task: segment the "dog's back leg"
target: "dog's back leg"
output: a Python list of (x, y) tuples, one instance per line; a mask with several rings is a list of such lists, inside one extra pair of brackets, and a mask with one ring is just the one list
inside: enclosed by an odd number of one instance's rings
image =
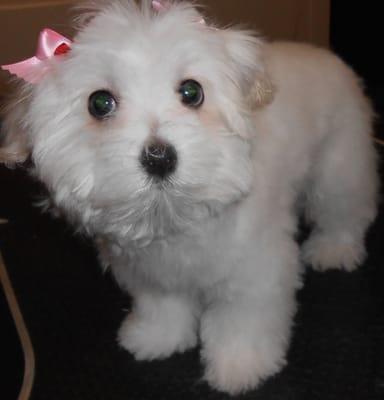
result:
[(337, 268), (352, 270), (358, 266), (365, 258), (365, 250), (364, 241), (366, 230), (376, 215), (378, 178), (376, 168), (376, 156), (372, 138), (372, 114), (369, 106), (364, 98), (358, 97), (346, 99), (346, 103), (332, 121), (332, 134), (325, 139), (317, 158), (314, 162), (311, 183), (308, 193), (307, 212), (314, 225), (313, 233), (303, 247), (303, 260), (317, 269), (322, 270)]

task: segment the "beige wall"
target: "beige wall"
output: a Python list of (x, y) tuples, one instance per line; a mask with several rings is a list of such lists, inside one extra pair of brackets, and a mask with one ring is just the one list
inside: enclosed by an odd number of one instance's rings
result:
[[(207, 7), (207, 13), (215, 21), (221, 24), (242, 23), (257, 30), (262, 34), (271, 38), (307, 41), (324, 46), (328, 46), (329, 18), (329, 0), (200, 0), (199, 2)], [(2, 32), (0, 36), (0, 63), (3, 64), (15, 62), (29, 57), (34, 54), (38, 32), (44, 27), (49, 27), (65, 35), (71, 36), (70, 21), (70, 5), (77, 2), (73, 0), (0, 0), (0, 25)], [(7, 73), (0, 71), (0, 92), (4, 92)]]

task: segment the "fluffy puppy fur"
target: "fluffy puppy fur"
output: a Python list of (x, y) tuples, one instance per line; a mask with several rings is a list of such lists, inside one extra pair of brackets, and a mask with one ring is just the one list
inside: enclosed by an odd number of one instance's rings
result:
[[(31, 155), (35, 175), (48, 186), (54, 203), (80, 229), (95, 237), (104, 265), (109, 265), (120, 286), (134, 296), (133, 309), (122, 324), (118, 334), (118, 342), (139, 360), (160, 359), (195, 346), (200, 338), (202, 360), (205, 365), (205, 378), (214, 389), (235, 394), (254, 388), (264, 379), (280, 371), (284, 364), (296, 307), (295, 292), (300, 285), (300, 259), (320, 270), (334, 268), (353, 270), (364, 258), (364, 235), (376, 212), (377, 180), (375, 154), (371, 138), (373, 113), (354, 73), (335, 56), (322, 49), (291, 43), (267, 43), (250, 32), (233, 29), (219, 29), (200, 23), (201, 16), (193, 5), (183, 2), (170, 4), (167, 10), (155, 11), (148, 0), (138, 5), (133, 1), (93, 4), (85, 15), (70, 53), (48, 61), (50, 71), (39, 84), (24, 86), (20, 100), (11, 109), (4, 126), (7, 136), (0, 154), (2, 162), (15, 163)], [(140, 156), (153, 140), (171, 144), (178, 154), (175, 171), (164, 179), (154, 177), (143, 168)], [(110, 118), (96, 120), (88, 111), (89, 95), (101, 89), (114, 93), (118, 107)], [(178, 90), (180, 83), (187, 79), (198, 81), (204, 90), (204, 103), (198, 108), (183, 104)], [(300, 253), (295, 241), (297, 204), (302, 205), (313, 226), (312, 234)]]

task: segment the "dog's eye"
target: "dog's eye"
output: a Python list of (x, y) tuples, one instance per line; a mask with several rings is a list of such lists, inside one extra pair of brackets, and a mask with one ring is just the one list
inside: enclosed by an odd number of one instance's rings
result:
[(180, 85), (178, 91), (180, 94), (182, 103), (190, 107), (197, 108), (203, 104), (204, 100), (204, 94), (202, 86), (197, 81), (193, 80), (184, 80)]
[(88, 110), (91, 115), (98, 120), (102, 120), (107, 118), (111, 116), (116, 110), (117, 106), (117, 102), (115, 98), (109, 91), (103, 90), (98, 90), (93, 93), (89, 96), (88, 103)]

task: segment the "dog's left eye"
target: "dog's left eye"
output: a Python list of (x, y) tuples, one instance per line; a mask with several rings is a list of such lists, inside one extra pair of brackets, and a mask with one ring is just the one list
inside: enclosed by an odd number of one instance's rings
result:
[(204, 94), (203, 89), (199, 82), (190, 79), (182, 82), (179, 87), (178, 91), (180, 94), (182, 103), (189, 107), (198, 108), (203, 104), (204, 100)]
[(88, 110), (91, 115), (95, 118), (99, 120), (105, 119), (109, 117), (116, 111), (117, 105), (117, 101), (113, 95), (113, 94), (106, 90), (98, 90), (93, 93), (89, 96), (88, 103)]

